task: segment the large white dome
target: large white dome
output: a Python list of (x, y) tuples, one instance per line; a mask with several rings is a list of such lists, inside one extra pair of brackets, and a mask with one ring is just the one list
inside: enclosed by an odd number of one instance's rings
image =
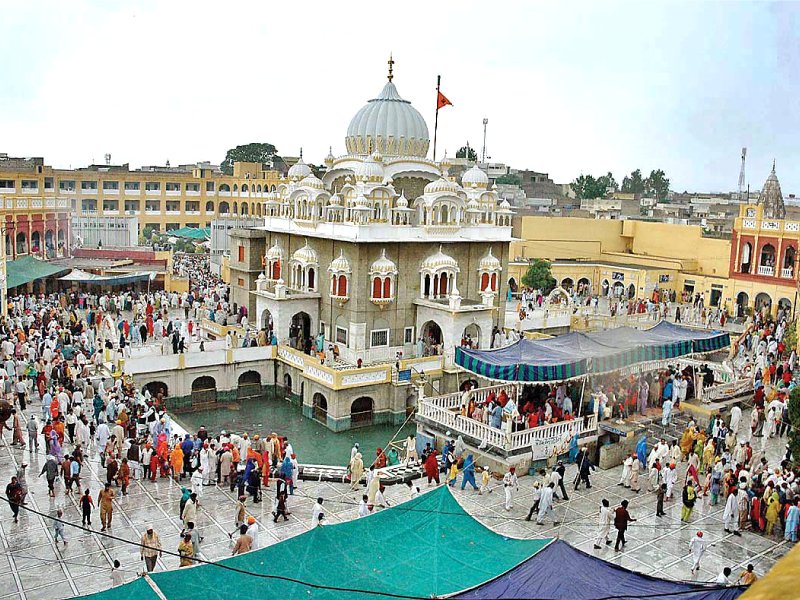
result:
[(411, 104), (400, 96), (394, 84), (390, 80), (378, 96), (370, 101), (355, 114), (348, 127), (346, 139), (346, 147), (349, 154), (368, 154), (376, 150), (386, 156), (409, 156), (426, 157), (430, 141), (427, 126), (423, 117)]

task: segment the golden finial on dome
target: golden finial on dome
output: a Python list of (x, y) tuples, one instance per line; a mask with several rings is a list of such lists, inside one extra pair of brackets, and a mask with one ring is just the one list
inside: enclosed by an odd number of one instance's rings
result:
[(393, 61), (392, 55), (390, 52), (390, 57), (388, 61), (388, 81), (391, 82), (393, 78), (393, 65), (395, 61)]

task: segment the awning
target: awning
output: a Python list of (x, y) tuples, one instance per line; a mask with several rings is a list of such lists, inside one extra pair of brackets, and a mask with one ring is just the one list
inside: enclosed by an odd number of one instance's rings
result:
[(544, 340), (523, 339), (505, 348), (490, 350), (474, 350), (456, 347), (455, 363), (478, 375), (495, 380), (526, 382), (542, 382), (557, 381), (618, 370), (641, 363), (668, 360), (695, 353), (705, 353), (730, 346), (729, 334), (721, 331), (706, 332), (683, 327), (663, 321), (648, 331), (625, 327), (592, 333), (572, 333)]
[(178, 229), (165, 232), (171, 236), (189, 239), (197, 241), (202, 241), (210, 238), (210, 228), (183, 227), (183, 228)]
[(67, 271), (69, 268), (62, 265), (57, 265), (40, 260), (30, 256), (25, 256), (12, 261), (8, 261), (6, 265), (7, 271), (7, 280), (6, 284), (8, 289), (14, 288), (36, 280), (48, 277)]
[(84, 283), (99, 285), (124, 285), (136, 282), (154, 280), (156, 276), (156, 272), (151, 271), (129, 274), (125, 274), (110, 276), (103, 276), (94, 274), (78, 269), (74, 269), (67, 275), (58, 279), (61, 281)]

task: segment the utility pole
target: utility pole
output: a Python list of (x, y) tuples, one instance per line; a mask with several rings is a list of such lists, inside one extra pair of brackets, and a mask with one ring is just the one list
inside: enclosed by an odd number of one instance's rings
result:
[(481, 162), (485, 164), (486, 156), (486, 136), (487, 130), (488, 118), (483, 118), (483, 145), (482, 149)]
[(739, 202), (742, 202), (744, 193), (745, 179), (745, 168), (747, 148), (743, 146), (741, 154), (741, 165), (738, 183), (738, 198)]

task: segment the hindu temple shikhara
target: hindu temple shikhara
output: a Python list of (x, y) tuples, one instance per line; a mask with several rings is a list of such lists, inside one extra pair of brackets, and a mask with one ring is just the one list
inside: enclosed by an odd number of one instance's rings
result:
[[(325, 160), (327, 168), (321, 180), (302, 159), (289, 170), (287, 180), (261, 202), (265, 226), (231, 233), (232, 300), (248, 308), (251, 322), (272, 331), (279, 342), (275, 381), (302, 395), (305, 412), (337, 430), (355, 425), (366, 411), (374, 422), (403, 422), (416, 393), (410, 383), (393, 377), (392, 366), (417, 374), (424, 371), (434, 393), (457, 390), (457, 374), (452, 362), (454, 348), (466, 334), (480, 347), (489, 347), (493, 327), (503, 325), (507, 284), (504, 280), (512, 234), (510, 205), (499, 199), (486, 174), (476, 166), (464, 172), (459, 182), (449, 175), (447, 158), (437, 162), (427, 158), (430, 140), (425, 120), (412, 104), (401, 97), (390, 75), (381, 92), (357, 111), (346, 131), (346, 155), (335, 157), (331, 151)], [(324, 362), (302, 351), (317, 343), (328, 355)]]

